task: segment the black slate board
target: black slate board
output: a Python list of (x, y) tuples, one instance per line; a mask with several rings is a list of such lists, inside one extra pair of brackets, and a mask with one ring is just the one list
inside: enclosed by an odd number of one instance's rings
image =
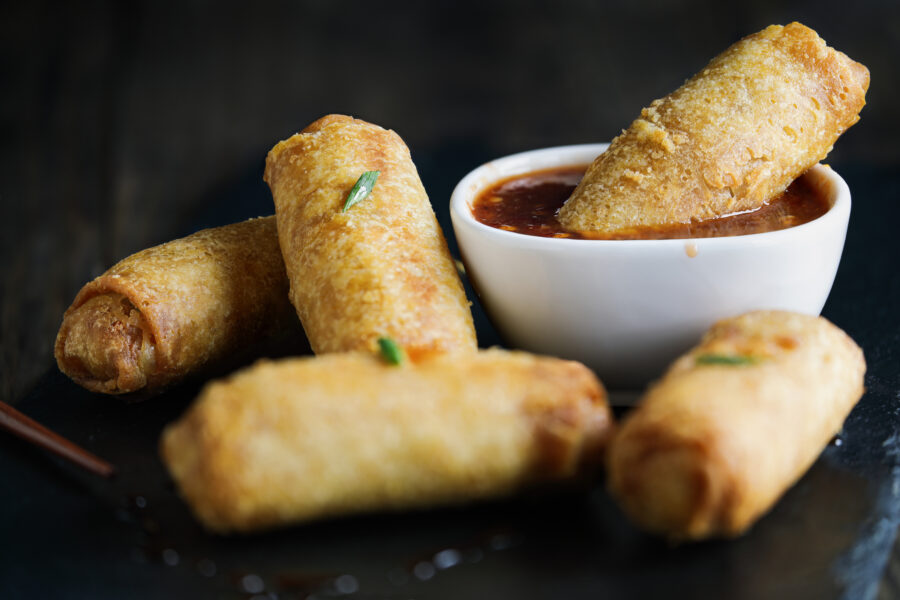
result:
[[(132, 404), (82, 391), (52, 368), (17, 408), (118, 466), (120, 475), (112, 482), (99, 480), (10, 436), (0, 432), (0, 596), (7, 598), (156, 598), (160, 597), (283, 598), (544, 598), (631, 597), (722, 598), (874, 598), (900, 522), (900, 369), (897, 361), (900, 344), (900, 270), (897, 266), (900, 181), (888, 171), (837, 167), (853, 191), (854, 205), (844, 257), (824, 315), (846, 330), (865, 350), (868, 362), (867, 393), (847, 421), (840, 439), (828, 447), (807, 475), (742, 539), (674, 547), (632, 529), (604, 493), (602, 480), (577, 488), (532, 493), (515, 499), (458, 508), (337, 520), (248, 537), (222, 538), (204, 533), (178, 498), (155, 451), (161, 427), (178, 416), (197, 393), (197, 386), (184, 386), (150, 401)], [(209, 226), (271, 211), (255, 169), (209, 201), (210, 213), (197, 215), (196, 226)], [(439, 170), (437, 157), (419, 164), (434, 199), (447, 198), (453, 182), (483, 159), (476, 150), (457, 171)], [(482, 346), (498, 341), (477, 306), (476, 319)], [(446, 207), (435, 199), (442, 225), (450, 236)]]

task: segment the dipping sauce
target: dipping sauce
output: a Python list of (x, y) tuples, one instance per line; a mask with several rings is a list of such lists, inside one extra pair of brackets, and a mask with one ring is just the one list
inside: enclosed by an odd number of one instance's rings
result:
[(828, 199), (819, 194), (804, 174), (796, 179), (781, 196), (756, 210), (698, 222), (673, 224), (626, 229), (614, 233), (578, 232), (565, 230), (556, 219), (556, 213), (572, 193), (586, 171), (587, 165), (539, 171), (504, 179), (485, 190), (476, 198), (472, 211), (476, 220), (488, 226), (523, 234), (544, 237), (612, 240), (635, 239), (676, 239), (735, 236), (779, 230), (809, 222), (824, 214), (831, 207)]

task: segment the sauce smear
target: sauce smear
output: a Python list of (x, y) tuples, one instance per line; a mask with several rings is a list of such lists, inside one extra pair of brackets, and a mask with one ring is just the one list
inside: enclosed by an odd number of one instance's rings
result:
[(583, 177), (586, 166), (544, 170), (504, 179), (482, 192), (476, 199), (473, 206), (473, 214), (476, 220), (492, 227), (533, 236), (582, 239), (618, 240), (633, 239), (677, 239), (733, 236), (779, 230), (809, 222), (824, 214), (830, 207), (829, 201), (817, 192), (805, 175), (797, 178), (782, 195), (757, 210), (698, 222), (632, 228), (607, 234), (602, 233), (569, 231), (563, 228), (556, 219), (556, 214)]

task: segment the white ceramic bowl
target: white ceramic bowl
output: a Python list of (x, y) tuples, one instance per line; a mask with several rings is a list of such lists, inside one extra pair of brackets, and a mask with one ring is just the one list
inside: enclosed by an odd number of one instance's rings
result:
[(577, 360), (592, 368), (610, 389), (638, 389), (659, 376), (673, 359), (697, 342), (704, 331), (717, 320), (757, 309), (781, 309), (818, 315), (830, 291), (843, 248), (850, 211), (850, 193), (845, 181), (827, 166), (817, 166), (812, 170), (814, 183), (833, 203), (829, 211), (812, 222), (779, 231), (730, 237), (668, 240), (627, 240), (609, 241), (535, 237), (496, 229), (475, 221), (470, 208), (481, 190), (506, 177), (554, 167), (588, 165), (608, 144), (594, 144), (549, 148), (512, 155), (482, 165), (462, 179), (451, 196), (451, 218), (466, 271), (491, 321), (511, 347)]

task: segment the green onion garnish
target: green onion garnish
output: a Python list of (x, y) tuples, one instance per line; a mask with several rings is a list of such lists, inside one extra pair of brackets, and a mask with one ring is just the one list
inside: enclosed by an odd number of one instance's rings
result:
[(348, 195), (344, 206), (341, 212), (345, 212), (351, 207), (366, 198), (372, 191), (380, 171), (366, 171), (360, 176)]
[(696, 364), (703, 365), (730, 365), (743, 366), (755, 364), (760, 360), (754, 356), (735, 355), (713, 354), (701, 354), (696, 357)]
[(380, 349), (381, 355), (386, 362), (392, 365), (400, 365), (404, 360), (404, 353), (401, 347), (391, 339), (387, 337), (382, 337), (377, 340)]

